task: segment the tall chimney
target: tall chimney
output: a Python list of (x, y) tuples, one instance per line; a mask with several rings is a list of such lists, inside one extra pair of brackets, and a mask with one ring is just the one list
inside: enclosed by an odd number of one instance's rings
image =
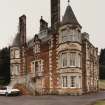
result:
[(25, 45), (26, 43), (26, 17), (27, 16), (23, 15), (19, 18), (19, 29), (20, 39), (21, 43), (20, 41), (21, 45)]
[(51, 0), (51, 25), (52, 31), (57, 31), (60, 21), (60, 0)]

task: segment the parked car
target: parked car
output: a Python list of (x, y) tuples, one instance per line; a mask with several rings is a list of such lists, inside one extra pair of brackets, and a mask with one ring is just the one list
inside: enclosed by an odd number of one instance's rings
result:
[(0, 90), (0, 95), (6, 95), (4, 96), (15, 95), (20, 95), (20, 90), (16, 89), (11, 88), (13, 87), (6, 86), (5, 87), (1, 87)]

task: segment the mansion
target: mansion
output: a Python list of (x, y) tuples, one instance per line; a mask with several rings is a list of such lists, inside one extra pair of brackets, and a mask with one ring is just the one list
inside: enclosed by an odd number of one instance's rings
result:
[(85, 32), (81, 32), (82, 28), (82, 27), (78, 21), (69, 3), (67, 7), (63, 17), (61, 21), (60, 18), (60, 0), (51, 0), (51, 26), (49, 27), (47, 22), (44, 20), (42, 16), (41, 15), (39, 33), (34, 35), (32, 39), (28, 41), (26, 39), (26, 17), (27, 16), (23, 15), (19, 18), (19, 28), (17, 33), (10, 48), (10, 57), (11, 55), (10, 61), (11, 77), (11, 81), (10, 86), (14, 86), (17, 84), (24, 84), (27, 88), (29, 90), (35, 95), (37, 93), (41, 95), (52, 94), (62, 94), (79, 95), (91, 92), (97, 92), (98, 90), (99, 67), (98, 58), (98, 48), (94, 47), (89, 40), (89, 34)]

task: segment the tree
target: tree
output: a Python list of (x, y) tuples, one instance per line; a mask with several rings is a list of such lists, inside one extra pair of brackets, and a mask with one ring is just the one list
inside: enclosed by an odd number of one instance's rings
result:
[(100, 79), (105, 79), (105, 49), (101, 49), (101, 51), (99, 59), (99, 75)]
[(10, 81), (10, 52), (9, 48), (5, 47), (7, 48), (3, 48), (0, 52), (0, 85), (7, 85)]

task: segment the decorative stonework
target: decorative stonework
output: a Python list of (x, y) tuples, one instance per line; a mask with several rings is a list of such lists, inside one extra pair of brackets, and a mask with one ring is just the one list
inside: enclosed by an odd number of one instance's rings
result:
[(64, 17), (60, 23), (60, 0), (51, 0), (51, 27), (48, 27), (48, 23), (41, 17), (40, 22), (40, 32), (34, 36), (33, 37), (32, 39), (27, 42), (26, 41), (26, 16), (24, 15), (19, 18), (19, 31), (16, 36), (10, 49), (10, 53), (11, 57), (10, 61), (11, 71), (11, 81), (10, 85), (13, 86), (16, 84), (23, 84), (31, 91), (33, 95), (56, 94), (61, 94), (80, 95), (86, 93), (93, 92), (97, 92), (98, 90), (98, 82), (99, 68), (98, 53), (98, 49), (96, 48), (90, 43), (89, 38), (89, 34), (85, 33), (81, 33), (82, 26), (81, 28), (81, 26), (77, 20), (70, 5), (68, 5), (65, 13)]

